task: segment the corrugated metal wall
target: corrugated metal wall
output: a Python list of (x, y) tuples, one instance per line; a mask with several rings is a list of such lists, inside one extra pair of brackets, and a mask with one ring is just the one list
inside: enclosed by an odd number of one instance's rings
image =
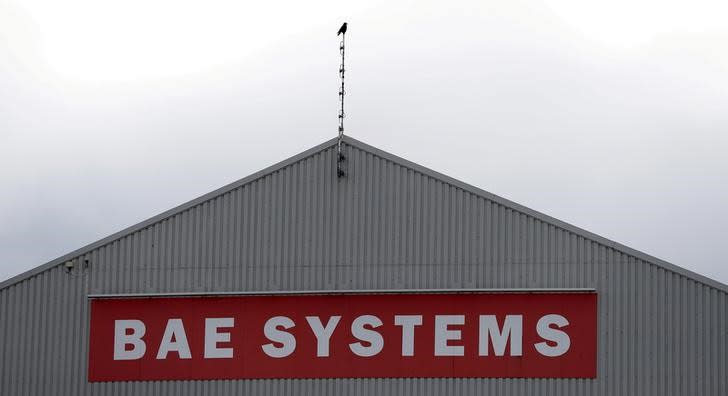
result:
[[(61, 265), (0, 291), (0, 395), (268, 395), (291, 394), (324, 395), (452, 394), (477, 395), (728, 395), (728, 293), (616, 250), (354, 146), (346, 145), (349, 177), (339, 182), (334, 173), (335, 150), (327, 149), (83, 255), (69, 274)], [(115, 293), (345, 289), (456, 288), (574, 288), (595, 288), (599, 294), (598, 379), (416, 379), (286, 380), (87, 383), (88, 294)]]

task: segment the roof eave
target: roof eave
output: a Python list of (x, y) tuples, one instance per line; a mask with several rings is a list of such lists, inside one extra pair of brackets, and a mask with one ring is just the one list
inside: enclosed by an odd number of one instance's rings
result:
[(294, 163), (335, 145), (338, 139), (334, 138), (320, 144), (239, 180), (226, 185), (211, 192), (194, 199), (122, 230), (41, 265), (10, 278), (0, 283), (0, 290), (7, 288), (50, 269), (123, 237), (143, 229), (163, 220), (176, 215), (190, 208), (233, 190), (241, 186), (280, 170)]
[(598, 243), (652, 264), (674, 272), (722, 291), (728, 293), (728, 285), (642, 252), (629, 247), (620, 243), (598, 235), (573, 225), (481, 189), (477, 187), (445, 175), (426, 167), (389, 153), (345, 135), (344, 140), (348, 143), (363, 149), (381, 157), (400, 164), (413, 170), (442, 181), (505, 206), (554, 226), (584, 237)]

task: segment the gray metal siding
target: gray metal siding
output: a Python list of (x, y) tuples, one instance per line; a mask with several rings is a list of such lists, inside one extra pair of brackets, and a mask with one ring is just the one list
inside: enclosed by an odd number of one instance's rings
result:
[[(346, 144), (349, 176), (340, 182), (335, 175), (335, 151), (329, 147), (84, 253), (71, 274), (59, 265), (0, 290), (0, 395), (169, 395), (232, 394), (265, 395), (294, 394), (325, 395), (411, 394), (416, 395), (460, 394), (557, 395), (728, 395), (728, 293), (541, 219), (367, 150)], [(595, 288), (599, 294), (598, 379), (403, 379), (285, 380), (87, 383), (88, 294), (178, 292), (345, 289), (406, 289), (411, 288)]]

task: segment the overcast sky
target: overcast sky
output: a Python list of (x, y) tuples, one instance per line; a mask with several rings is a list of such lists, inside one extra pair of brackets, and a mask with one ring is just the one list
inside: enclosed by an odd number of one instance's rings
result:
[(728, 5), (725, 0), (497, 1), (454, 1), (280, 2), (148, 0), (0, 0), (0, 280), (6, 279), (270, 165), (337, 135), (338, 42), (335, 31), (347, 19), (347, 135), (573, 224), (728, 284), (725, 248), (728, 241)]

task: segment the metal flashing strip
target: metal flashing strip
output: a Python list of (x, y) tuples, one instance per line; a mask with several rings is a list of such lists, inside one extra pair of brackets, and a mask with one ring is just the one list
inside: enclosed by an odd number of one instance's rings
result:
[(318, 294), (322, 295), (333, 294), (404, 294), (427, 293), (445, 294), (446, 293), (596, 293), (596, 289), (592, 288), (468, 288), (466, 289), (371, 289), (349, 290), (324, 290), (270, 291), (204, 292), (182, 292), (160, 293), (137, 293), (89, 294), (87, 298), (92, 299), (115, 298), (143, 298), (166, 297), (205, 297), (228, 296), (263, 295), (314, 295)]
[(4, 280), (0, 281), (0, 290), (4, 289), (64, 263), (68, 260), (75, 259), (100, 247), (113, 242), (138, 231), (179, 214), (196, 206), (220, 196), (284, 168), (336, 145), (338, 138), (334, 138), (320, 144), (259, 171), (173, 208), (122, 230), (41, 265)]
[(598, 243), (606, 247), (611, 248), (649, 263), (673, 272), (728, 294), (728, 285), (716, 280), (658, 258), (604, 237), (520, 204), (467, 183), (446, 175), (363, 142), (349, 136), (344, 136), (344, 141), (352, 146), (403, 166), (473, 194), (484, 198), (562, 229)]

